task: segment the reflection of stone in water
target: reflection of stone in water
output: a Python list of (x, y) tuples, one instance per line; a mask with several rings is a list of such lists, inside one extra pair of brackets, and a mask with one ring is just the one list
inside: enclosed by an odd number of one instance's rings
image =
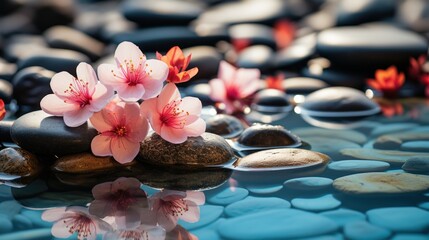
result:
[(225, 138), (232, 138), (236, 137), (242, 133), (244, 129), (243, 125), (239, 119), (233, 116), (223, 114), (219, 114), (205, 120), (206, 122), (206, 132), (208, 132), (216, 134), (221, 136)]

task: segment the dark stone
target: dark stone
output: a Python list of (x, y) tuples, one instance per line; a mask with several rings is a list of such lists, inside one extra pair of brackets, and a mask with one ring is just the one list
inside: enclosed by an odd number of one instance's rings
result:
[(273, 113), (285, 112), (290, 111), (292, 108), (288, 100), (288, 98), (285, 92), (275, 89), (265, 89), (260, 91), (255, 94), (253, 102), (251, 106), (253, 110), (259, 111), (262, 112), (275, 112)]
[[(106, 42), (111, 42), (114, 37), (115, 36), (122, 33), (131, 32), (137, 29), (137, 24), (133, 22), (128, 20), (121, 14), (115, 10), (114, 10), (105, 18), (107, 18), (105, 23), (101, 25), (100, 31), (99, 33), (99, 37)], [(99, 14), (104, 15), (103, 11)]]
[(191, 85), (185, 89), (185, 95), (199, 98), (204, 106), (211, 105), (212, 105), (215, 103), (209, 96), (211, 92), (211, 88), (209, 84), (205, 83), (201, 83), (199, 84)]
[(33, 177), (37, 175), (40, 171), (41, 166), (36, 156), (33, 154), (23, 149), (17, 148), (6, 148), (0, 151), (0, 180), (12, 180), (17, 178), (26, 177)]
[(191, 168), (205, 167), (211, 165), (219, 165), (230, 161), (235, 158), (232, 148), (229, 145), (222, 137), (211, 133), (204, 133), (199, 137), (189, 137), (188, 140), (181, 144), (173, 144), (163, 140), (158, 134), (154, 133), (147, 137), (141, 144), (139, 156), (142, 162), (156, 165), (180, 167)]
[(20, 70), (27, 67), (35, 66), (39, 66), (55, 72), (67, 71), (73, 75), (75, 75), (76, 67), (81, 62), (90, 62), (89, 58), (81, 53), (70, 50), (56, 49), (47, 49), (45, 50), (34, 54), (34, 55), (21, 59), (18, 63), (18, 69)]
[(12, 84), (8, 81), (1, 79), (0, 80), (0, 99), (2, 99), (6, 104), (10, 102), (12, 98), (13, 88)]
[(0, 16), (7, 15), (14, 12), (15, 11), (21, 7), (22, 7), (23, 3), (19, 1), (13, 0), (5, 0), (3, 1), (2, 2), (2, 6), (0, 9)]
[(366, 97), (361, 91), (345, 87), (330, 87), (314, 92), (307, 96), (304, 102), (300, 106), (302, 113), (313, 116), (328, 117), (353, 117), (373, 115), (380, 111), (379, 106)]
[(287, 78), (282, 84), (287, 93), (292, 95), (299, 94), (306, 95), (310, 93), (324, 88), (329, 87), (329, 85), (323, 81), (319, 80), (320, 79), (301, 77), (295, 77), (293, 78)]
[(9, 142), (9, 143), (13, 142), (11, 138), (10, 131), (12, 126), (14, 122), (13, 121), (9, 121), (4, 120), (0, 121), (0, 142)]
[(219, 64), (222, 59), (222, 55), (218, 52), (216, 48), (208, 46), (196, 46), (198, 47), (193, 47), (182, 50), (186, 56), (192, 54), (191, 61), (188, 67), (189, 70), (194, 67), (198, 67), (198, 74), (193, 78), (198, 79), (210, 79), (216, 76), (218, 71)]
[(219, 114), (205, 120), (206, 122), (206, 132), (208, 132), (216, 134), (221, 136), (225, 138), (232, 138), (236, 137), (242, 133), (244, 129), (243, 125), (239, 119), (233, 116), (223, 114)]
[(129, 41), (135, 43), (144, 52), (166, 51), (176, 45), (184, 48), (201, 45), (214, 45), (221, 40), (228, 40), (228, 35), (225, 29), (220, 29), (215, 32), (207, 32), (199, 33), (187, 27), (175, 26), (177, 27), (160, 27), (150, 28), (134, 31), (134, 32), (118, 34), (112, 39), (113, 43), (118, 44), (124, 41)]
[(337, 26), (348, 25), (356, 25), (371, 21), (380, 20), (394, 15), (396, 8), (396, 2), (389, 0), (369, 0), (359, 1), (349, 0), (345, 0), (339, 2), (337, 13)]
[(81, 174), (99, 172), (104, 172), (104, 173), (126, 167), (135, 163), (136, 162), (132, 162), (128, 164), (121, 164), (114, 160), (113, 157), (99, 157), (95, 156), (91, 153), (84, 153), (75, 154), (62, 156), (53, 164), (52, 169), (57, 172), (75, 174)]
[(58, 25), (67, 25), (73, 22), (75, 13), (74, 5), (74, 1), (72, 0), (57, 1), (53, 0), (45, 0), (39, 1), (31, 2), (31, 6), (33, 11), (32, 21), (39, 30), (43, 31), (53, 26)]
[(276, 53), (274, 60), (274, 67), (282, 69), (285, 68), (290, 68), (303, 66), (307, 61), (309, 59), (314, 55), (315, 51), (316, 36), (313, 33), (304, 37), (295, 40), (291, 45)]
[(423, 33), (429, 31), (429, 2), (425, 0), (416, 0), (412, 1), (405, 1), (401, 2), (397, 12), (397, 16), (400, 21), (408, 27), (415, 31)]
[(406, 161), (402, 167), (402, 169), (408, 172), (415, 173), (429, 173), (429, 157), (412, 157), (406, 160)]
[(15, 121), (11, 129), (11, 135), (14, 142), (21, 147), (33, 153), (43, 155), (53, 155), (60, 156), (77, 153), (85, 152), (90, 150), (90, 145), (92, 140), (97, 134), (97, 130), (89, 124), (85, 124), (81, 126), (72, 128), (66, 126), (62, 117), (57, 117), (49, 115), (40, 110), (23, 115)]
[(48, 47), (43, 37), (38, 35), (22, 34), (18, 35), (14, 35), (10, 37), (5, 41), (5, 45), (3, 50), (6, 59), (11, 62), (16, 62), (22, 59), (38, 53), (43, 51)]
[(238, 55), (237, 66), (240, 68), (257, 68), (261, 70), (261, 71), (265, 71), (271, 68), (272, 67), (273, 51), (270, 47), (263, 45), (254, 45), (256, 46), (251, 46), (247, 48), (240, 52), (239, 57)]
[(229, 27), (228, 31), (231, 39), (236, 40), (244, 40), (248, 41), (249, 45), (265, 45), (270, 47), (275, 50), (276, 46), (276, 42), (273, 36), (273, 30), (269, 27), (264, 25), (258, 24), (237, 24)]
[(318, 36), (317, 41), (317, 51), (321, 56), (329, 59), (333, 64), (350, 68), (359, 69), (371, 69), (386, 68), (392, 65), (399, 67), (408, 67), (410, 57), (417, 57), (426, 53), (428, 48), (428, 44), (426, 40), (415, 33), (390, 27), (363, 27), (358, 26), (354, 27), (346, 27), (329, 29), (321, 32)]
[(53, 48), (67, 49), (76, 51), (84, 54), (91, 58), (92, 62), (96, 60), (102, 56), (104, 49), (104, 44), (101, 42), (81, 32), (71, 28), (64, 26), (55, 26), (45, 31), (44, 35), (49, 46)]
[(14, 13), (13, 13), (1, 18), (0, 19), (0, 36), (11, 36), (17, 34), (22, 34), (35, 33), (37, 32), (35, 27), (32, 22), (30, 17), (27, 12), (23, 11), (19, 11)]
[(285, 146), (293, 145), (299, 143), (300, 141), (296, 136), (282, 126), (278, 125), (279, 126), (256, 124), (244, 130), (238, 139), (237, 142), (245, 146), (260, 147)]
[(10, 81), (12, 77), (15, 73), (17, 68), (16, 64), (10, 63), (7, 62), (0, 58), (0, 79), (4, 79)]
[(200, 2), (192, 2), (173, 0), (127, 0), (122, 5), (122, 12), (125, 17), (143, 27), (150, 27), (168, 25), (184, 25), (188, 25), (193, 20), (203, 13), (205, 6)]
[(52, 93), (50, 82), (55, 73), (51, 71), (45, 69), (41, 67), (30, 67), (21, 70), (16, 74), (12, 82), (13, 86), (13, 94), (14, 98), (19, 105), (25, 105), (29, 107), (34, 110), (40, 110), (40, 102), (42, 98), (48, 94)]

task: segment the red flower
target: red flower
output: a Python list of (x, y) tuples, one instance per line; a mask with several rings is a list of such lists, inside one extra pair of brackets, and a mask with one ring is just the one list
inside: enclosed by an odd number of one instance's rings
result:
[(423, 74), (423, 65), (424, 65), (426, 60), (426, 56), (424, 55), (422, 55), (417, 58), (410, 58), (410, 61), (409, 74), (412, 79), (416, 79), (416, 80), (420, 79), (422, 74)]
[(274, 28), (274, 36), (278, 49), (282, 49), (289, 46), (292, 42), (294, 40), (295, 34), (295, 27), (290, 21), (284, 20), (280, 20), (275, 23)]
[(167, 76), (167, 81), (174, 83), (180, 83), (188, 81), (198, 73), (198, 69), (199, 68), (195, 67), (189, 70), (185, 71), (188, 66), (191, 59), (191, 54), (185, 57), (182, 51), (178, 46), (174, 46), (169, 50), (165, 56), (163, 56), (157, 52), (156, 54), (158, 59), (164, 62), (168, 65), (169, 71), (168, 78)]
[(236, 53), (239, 53), (246, 48), (251, 45), (251, 40), (246, 38), (235, 38), (237, 39), (232, 39), (231, 43)]
[(398, 91), (404, 83), (405, 79), (404, 73), (400, 72), (399, 74), (395, 66), (390, 66), (388, 69), (384, 70), (380, 69), (376, 70), (375, 75), (375, 79), (369, 79), (367, 80), (367, 84), (374, 89), (379, 91), (383, 93), (383, 96), (388, 98), (392, 98), (396, 97)]
[(282, 74), (278, 74), (275, 76), (268, 76), (265, 80), (267, 89), (268, 88), (275, 89), (283, 91), (284, 90), (283, 85), (284, 75)]
[(5, 116), (6, 112), (5, 107), (5, 105), (2, 99), (0, 99), (0, 120), (2, 120)]

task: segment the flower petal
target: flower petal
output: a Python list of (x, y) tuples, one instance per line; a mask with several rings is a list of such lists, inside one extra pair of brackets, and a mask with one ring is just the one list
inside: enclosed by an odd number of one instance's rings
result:
[(127, 139), (123, 137), (119, 137), (117, 138), (113, 138), (111, 141), (111, 145), (110, 147), (112, 151), (113, 156), (115, 160), (122, 164), (132, 162), (137, 155), (140, 149), (140, 143), (132, 142)]
[(105, 136), (100, 134), (94, 137), (91, 143), (91, 149), (93, 154), (97, 156), (110, 156), (112, 155), (112, 151), (110, 147), (111, 143), (111, 137)]
[(103, 64), (99, 65), (97, 70), (99, 78), (102, 83), (106, 85), (112, 86), (116, 86), (117, 84), (124, 83), (125, 81), (123, 77), (122, 78), (123, 74), (119, 72), (115, 65), (111, 64)]
[(88, 87), (90, 91), (93, 89), (98, 81), (98, 79), (94, 70), (91, 65), (88, 64), (84, 62), (80, 62), (76, 69), (77, 76), (79, 80), (80, 79), (88, 83)]
[(175, 129), (164, 125), (161, 127), (161, 131), (160, 136), (165, 140), (169, 142), (174, 144), (178, 144), (182, 143), (186, 141), (188, 136), (187, 137), (187, 132), (182, 129)]
[(197, 191), (186, 191), (186, 199), (190, 201), (194, 202), (198, 205), (201, 205), (205, 204), (205, 194), (203, 192)]
[(180, 93), (178, 89), (174, 83), (167, 83), (161, 92), (158, 98), (157, 108), (159, 113), (162, 113), (164, 107), (169, 103), (175, 100), (181, 99), (180, 98)]
[(131, 62), (136, 66), (140, 63), (145, 63), (146, 61), (146, 57), (139, 48), (138, 46), (130, 42), (126, 41), (124, 41), (119, 44), (115, 51), (115, 52), (114, 56), (117, 62), (118, 64), (118, 62), (124, 66), (126, 66), (125, 62)]
[(213, 101), (220, 102), (224, 101), (226, 98), (226, 87), (224, 81), (220, 79), (213, 79), (209, 81), (210, 89), (211, 87), (210, 97)]
[(170, 231), (176, 227), (178, 221), (178, 217), (164, 212), (163, 210), (159, 210), (157, 214), (157, 216), (158, 224), (164, 228), (167, 232)]
[(67, 72), (63, 71), (58, 73), (53, 76), (50, 82), (50, 85), (53, 92), (55, 94), (62, 99), (67, 97), (70, 95), (67, 93), (65, 93), (65, 90), (69, 89), (70, 84), (74, 84), (73, 83), (75, 79), (76, 78)]
[(66, 208), (64, 207), (57, 207), (59, 208), (55, 208), (44, 211), (41, 216), (41, 219), (45, 221), (52, 222), (60, 220), (65, 214), (65, 212)]
[(57, 221), (52, 227), (51, 232), (54, 237), (61, 238), (66, 238), (70, 237), (73, 233), (70, 233), (68, 227), (67, 229), (67, 224), (62, 221)]
[(102, 132), (109, 131), (112, 129), (112, 126), (106, 122), (103, 116), (102, 112), (96, 112), (91, 116), (90, 121), (91, 123), (98, 132)]
[(134, 86), (130, 86), (127, 84), (122, 84), (118, 86), (117, 87), (118, 96), (123, 100), (126, 101), (137, 101), (140, 99), (141, 99), (145, 92), (145, 88), (142, 84), (138, 84)]
[(73, 111), (65, 112), (64, 115), (64, 121), (67, 126), (72, 127), (76, 127), (81, 125), (87, 122), (87, 121), (92, 115), (94, 113), (88, 110), (88, 106), (84, 108)]
[(227, 83), (234, 81), (236, 73), (236, 68), (227, 62), (225, 61), (221, 61), (219, 67), (218, 74), (218, 78), (221, 79)]
[(101, 111), (101, 110), (110, 100), (114, 95), (114, 92), (110, 89), (108, 88), (100, 82), (98, 82), (95, 86), (95, 91), (92, 96), (92, 100), (89, 107), (92, 112), (96, 112)]
[(197, 98), (193, 97), (187, 97), (183, 98), (181, 103), (179, 107), (189, 113), (189, 115), (193, 115), (200, 116), (202, 109), (202, 105), (201, 101)]
[(151, 59), (146, 61), (146, 66), (145, 70), (148, 74), (150, 77), (150, 79), (162, 81), (165, 81), (168, 75), (169, 70), (167, 64), (164, 62), (160, 60), (155, 59)]
[(200, 217), (200, 211), (199, 206), (195, 203), (191, 201), (186, 201), (186, 203), (188, 206), (188, 211), (185, 211), (181, 217), (180, 218), (185, 221), (191, 223), (199, 221)]
[(54, 94), (48, 94), (41, 100), (40, 105), (43, 111), (49, 114), (57, 116), (62, 116), (66, 112), (74, 111), (80, 108), (79, 107), (78, 105), (69, 103), (65, 103), (64, 101)]
[(184, 129), (185, 134), (188, 136), (192, 137), (196, 137), (200, 136), (205, 132), (206, 128), (206, 123), (203, 119), (199, 118), (197, 120), (190, 124), (185, 126)]
[(152, 98), (153, 98), (159, 95), (162, 89), (164, 81), (157, 80), (148, 78), (144, 78), (143, 81), (142, 81), (145, 88), (145, 91), (141, 99), (146, 100)]
[(151, 98), (153, 99), (149, 99), (142, 102), (140, 106), (140, 110), (142, 115), (147, 118), (154, 112), (157, 111), (157, 98)]
[(246, 97), (252, 94), (258, 90), (259, 89), (259, 85), (260, 71), (257, 69), (238, 69), (235, 81), (236, 86), (238, 87), (240, 91), (239, 93), (241, 97)]

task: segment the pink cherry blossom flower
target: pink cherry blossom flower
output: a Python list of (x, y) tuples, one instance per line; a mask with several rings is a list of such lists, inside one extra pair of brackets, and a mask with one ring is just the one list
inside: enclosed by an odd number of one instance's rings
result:
[(93, 113), (101, 110), (109, 101), (113, 95), (113, 91), (107, 88), (99, 82), (93, 69), (88, 63), (80, 63), (77, 67), (77, 79), (65, 71), (55, 74), (52, 78), (50, 84), (52, 90), (54, 94), (49, 94), (42, 99), (40, 103), (42, 110), (49, 114), (57, 116), (63, 116), (65, 124), (70, 127), (76, 127), (82, 125), (91, 117)]
[(177, 225), (172, 231), (168, 232), (166, 236), (166, 240), (198, 240), (198, 237), (194, 235), (181, 226), (179, 225)]
[(168, 76), (169, 70), (167, 65), (162, 61), (154, 59), (147, 60), (146, 57), (136, 45), (130, 42), (123, 42), (118, 45), (114, 57), (115, 57), (116, 65), (110, 64), (101, 64), (98, 68), (98, 74), (101, 82), (111, 87), (116, 90), (120, 98), (126, 101), (136, 101), (140, 99), (148, 99), (157, 96), (161, 90), (164, 82)]
[(164, 240), (166, 236), (166, 231), (162, 228), (163, 227), (146, 225), (143, 224), (138, 227), (133, 229), (121, 229), (113, 230), (109, 232), (104, 235), (103, 240), (128, 240), (132, 239), (133, 240)]
[(168, 231), (170, 231), (176, 227), (179, 218), (187, 222), (197, 222), (200, 217), (200, 212), (199, 205), (205, 204), (205, 198), (204, 193), (200, 192), (188, 191), (184, 192), (180, 191), (164, 190), (155, 194), (149, 198), (149, 202), (151, 209), (156, 215), (158, 224), (164, 228)]
[(96, 185), (92, 190), (92, 193), (95, 199), (89, 206), (89, 212), (101, 218), (108, 216), (114, 216), (117, 224), (123, 226), (139, 226), (141, 222), (141, 211), (148, 208), (146, 192), (140, 188), (141, 184), (140, 181), (135, 178), (128, 178), (122, 177), (112, 182), (107, 182)]
[(95, 240), (97, 235), (105, 232), (110, 231), (111, 228), (109, 224), (98, 218), (89, 214), (87, 208), (76, 206), (70, 207), (63, 207), (46, 210), (42, 215), (42, 220), (50, 222), (55, 222), (53, 226), (51, 231), (53, 236), (60, 238), (67, 238), (76, 232), (78, 239), (82, 239)]
[(259, 88), (259, 84), (260, 72), (258, 69), (237, 69), (231, 65), (224, 61), (222, 61), (219, 67), (218, 78), (212, 79), (209, 83), (211, 88), (211, 92), (210, 96), (213, 101), (224, 103), (225, 105), (225, 112), (230, 114), (236, 111), (242, 111), (245, 105), (245, 99), (254, 93)]
[(141, 110), (143, 115), (147, 116), (150, 123), (155, 132), (159, 134), (165, 140), (175, 144), (182, 143), (187, 140), (187, 137), (195, 137), (200, 135), (205, 132), (206, 124), (200, 117), (202, 106), (201, 102), (198, 98), (188, 97), (181, 99), (179, 91), (175, 84), (169, 82), (164, 88), (159, 96), (159, 97), (144, 101), (141, 105)]
[(6, 114), (5, 105), (2, 99), (0, 99), (0, 120), (2, 120), (5, 116)]
[(94, 155), (99, 156), (113, 156), (115, 160), (122, 164), (130, 162), (137, 156), (140, 146), (140, 142), (144, 140), (148, 132), (148, 124), (146, 119), (140, 114), (139, 105), (136, 103), (129, 103), (112, 101), (101, 111), (94, 114), (89, 120), (100, 134), (93, 138), (91, 144), (91, 148)]

